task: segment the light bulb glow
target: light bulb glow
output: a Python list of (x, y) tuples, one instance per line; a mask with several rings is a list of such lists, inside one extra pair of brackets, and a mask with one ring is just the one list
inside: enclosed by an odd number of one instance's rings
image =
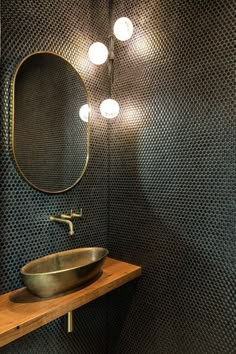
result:
[(105, 63), (108, 57), (108, 50), (106, 46), (103, 43), (99, 42), (94, 42), (90, 47), (88, 53), (89, 58), (91, 62), (97, 65), (101, 65), (101, 64)]
[(85, 105), (81, 106), (79, 113), (79, 115), (81, 119), (82, 120), (87, 123), (88, 121), (90, 110), (89, 105), (87, 104), (83, 104)]
[(130, 19), (126, 17), (121, 17), (115, 22), (114, 27), (114, 34), (118, 40), (124, 41), (130, 39), (133, 33), (133, 25)]
[(116, 117), (119, 113), (119, 105), (116, 100), (110, 99), (105, 99), (100, 105), (100, 111), (103, 117), (108, 118), (106, 119), (111, 119)]

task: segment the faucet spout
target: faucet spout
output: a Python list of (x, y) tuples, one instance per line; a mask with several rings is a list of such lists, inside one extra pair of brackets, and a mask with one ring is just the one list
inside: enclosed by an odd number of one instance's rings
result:
[(62, 218), (63, 217), (57, 216), (50, 216), (50, 221), (58, 222), (66, 224), (69, 226), (69, 233), (72, 237), (74, 234), (74, 229), (73, 224), (70, 220)]

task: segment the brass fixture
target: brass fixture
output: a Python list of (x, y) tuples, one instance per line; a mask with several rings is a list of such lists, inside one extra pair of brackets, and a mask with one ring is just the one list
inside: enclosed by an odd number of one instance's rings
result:
[(72, 333), (73, 331), (73, 312), (71, 311), (67, 313), (67, 333)]
[(50, 216), (50, 221), (52, 221), (64, 223), (68, 225), (70, 230), (69, 233), (72, 237), (74, 234), (74, 227), (72, 221), (73, 219), (77, 218), (81, 218), (82, 216), (82, 209), (81, 207), (79, 213), (76, 213), (71, 210), (70, 214), (63, 214), (55, 216)]
[(56, 295), (76, 288), (96, 278), (101, 272), (101, 268), (105, 259), (108, 254), (108, 249), (97, 247), (92, 247), (90, 248), (82, 248), (74, 249), (53, 254), (34, 260), (22, 267), (20, 271), (25, 285), (32, 294), (44, 298)]
[(72, 220), (76, 218), (81, 218), (83, 214), (82, 213), (82, 209), (81, 207), (79, 213), (74, 213), (71, 209), (71, 213), (69, 214), (61, 214), (61, 218)]
[(74, 234), (74, 229), (72, 221), (68, 220), (69, 219), (64, 218), (60, 215), (58, 216), (50, 216), (50, 221), (58, 222), (63, 223), (68, 225), (70, 230), (69, 233), (72, 237)]

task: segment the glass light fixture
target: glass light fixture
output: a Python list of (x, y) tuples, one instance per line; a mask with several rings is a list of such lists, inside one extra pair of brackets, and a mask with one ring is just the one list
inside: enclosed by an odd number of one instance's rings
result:
[(97, 65), (101, 65), (101, 64), (105, 63), (108, 57), (108, 50), (106, 46), (103, 43), (99, 42), (94, 42), (90, 47), (88, 52), (89, 58), (91, 62)]
[(114, 34), (118, 40), (125, 41), (129, 39), (130, 39), (133, 33), (133, 25), (130, 19), (126, 17), (121, 17), (115, 22), (113, 30), (114, 30)]
[(108, 118), (106, 119), (111, 119), (116, 117), (119, 113), (119, 104), (113, 99), (105, 99), (100, 105), (100, 111), (103, 117)]
[(90, 112), (89, 105), (87, 104), (83, 104), (85, 105), (81, 106), (79, 113), (79, 115), (81, 119), (82, 120), (87, 123), (88, 122), (89, 112)]

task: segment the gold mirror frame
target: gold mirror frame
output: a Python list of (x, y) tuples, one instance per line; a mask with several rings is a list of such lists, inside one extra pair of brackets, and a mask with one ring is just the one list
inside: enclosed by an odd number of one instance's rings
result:
[[(38, 191), (50, 194), (59, 194), (68, 191), (74, 187), (81, 179), (84, 175), (86, 171), (88, 164), (90, 152), (90, 130), (91, 112), (90, 97), (87, 90), (83, 80), (78, 72), (72, 64), (66, 59), (62, 56), (54, 52), (50, 51), (37, 51), (30, 54), (23, 58), (17, 66), (12, 79), (11, 84), (11, 111), (10, 118), (11, 116), (10, 122), (11, 130), (10, 128), (11, 138), (11, 151), (13, 160), (20, 175), (30, 186)], [(86, 93), (87, 101), (89, 108), (87, 128), (87, 154), (85, 164), (80, 176), (71, 186), (62, 190), (54, 191), (49, 191), (38, 187), (31, 182), (24, 174), (17, 160), (15, 152), (14, 138), (15, 132), (15, 85), (18, 72), (24, 62), (29, 58), (38, 54), (49, 54), (53, 55), (62, 59), (70, 65), (77, 73), (81, 80), (83, 86)]]

